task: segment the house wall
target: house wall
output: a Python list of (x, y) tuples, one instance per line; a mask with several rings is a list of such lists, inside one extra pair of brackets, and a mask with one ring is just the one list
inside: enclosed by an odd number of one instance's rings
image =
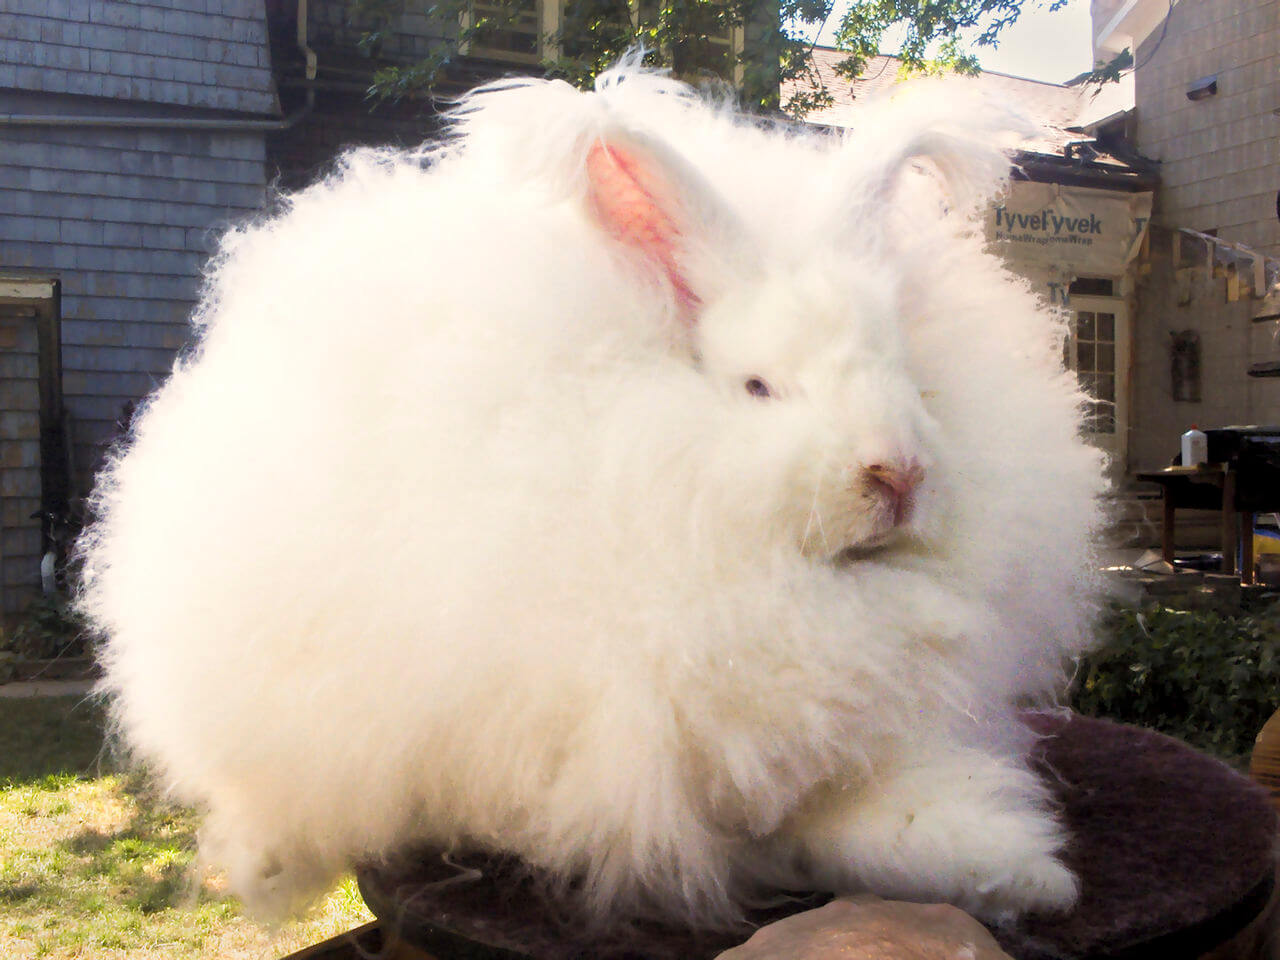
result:
[(277, 109), (271, 75), (262, 0), (16, 0), (6, 0), (0, 11), (0, 88), (257, 113), (274, 113)]
[[(1173, 229), (1185, 226), (1280, 257), (1280, 227), (1276, 207), (1280, 178), (1280, 120), (1275, 115), (1280, 59), (1280, 0), (1182, 0), (1173, 7), (1164, 30), (1158, 25), (1136, 50), (1137, 147), (1143, 155), (1161, 161), (1161, 185), (1156, 194), (1154, 223)], [(1250, 363), (1280, 358), (1274, 325), (1252, 324), (1250, 301), (1226, 302), (1224, 278), (1213, 278), (1207, 268), (1177, 273), (1169, 257), (1156, 250), (1139, 287), (1135, 350), (1135, 403), (1129, 469), (1146, 470), (1165, 466), (1177, 448), (1179, 435), (1194, 423), (1204, 427), (1249, 423), (1280, 423), (1280, 380), (1252, 379), (1245, 374)], [(1202, 389), (1200, 402), (1173, 400), (1170, 350), (1171, 334), (1189, 329), (1200, 335)], [(1218, 95), (1194, 103), (1185, 96), (1190, 83), (1211, 73), (1218, 76)]]
[(278, 112), (263, 0), (94, 0), (8, 0), (0, 14), (0, 113), (68, 117), (66, 126), (0, 125), (0, 272), (51, 277), (61, 280), (65, 403), (73, 418), (77, 492), (85, 493), (125, 402), (144, 396), (164, 377), (187, 337), (187, 319), (214, 235), (262, 205), (265, 181), (263, 132), (187, 132), (169, 129), (115, 129), (75, 124), (71, 118), (109, 116), (176, 117), (255, 117)]
[(1108, 61), (1125, 49), (1133, 50), (1135, 37), (1140, 40), (1157, 27), (1171, 5), (1181, 0), (1091, 0), (1090, 6), (1093, 29), (1094, 61)]
[[(196, 298), (202, 269), (217, 233), (261, 206), (265, 188), (264, 134), (20, 127), (0, 129), (0, 273), (58, 278), (62, 285), (63, 400), (73, 420), (73, 458), (78, 492), (86, 493), (124, 404), (150, 392), (165, 376), (189, 335), (188, 316)], [(63, 112), (58, 98), (13, 97), (0, 90), (0, 112)]]
[[(398, 101), (372, 99), (367, 95), (377, 61), (361, 54), (357, 46), (365, 30), (375, 23), (352, 23), (347, 0), (308, 0), (307, 44), (317, 57), (317, 79), (304, 81), (304, 60), (296, 42), (297, 0), (267, 0), (266, 9), (272, 41), (273, 66), (285, 111), (297, 110), (303, 103), (306, 90), (311, 89), (314, 101), (305, 121), (289, 129), (268, 134), (266, 153), (269, 182), (284, 191), (298, 190), (314, 182), (332, 169), (336, 158), (355, 145), (414, 147), (429, 138), (439, 126), (434, 102), (426, 98), (404, 98)], [(451, 30), (408, 7), (381, 44), (378, 55), (408, 63), (432, 53)]]
[(431, 138), (439, 129), (439, 121), (428, 100), (406, 100), (396, 103), (380, 103), (374, 111), (364, 93), (344, 90), (324, 90), (317, 95), (314, 109), (304, 122), (287, 131), (268, 133), (266, 155), (269, 183), (284, 192), (301, 189), (317, 181), (334, 168), (336, 158), (357, 145), (414, 147)]
[[(147, 395), (167, 374), (189, 335), (188, 319), (213, 240), (223, 229), (262, 207), (265, 185), (265, 135), (261, 130), (183, 131), (166, 122), (193, 118), (254, 119), (278, 113), (263, 0), (9, 0), (0, 7), (0, 243), (0, 276), (55, 279), (61, 290), (60, 340), (62, 401), (70, 417), (72, 498), (86, 496), (126, 404)], [(9, 568), (20, 562), (27, 585), (38, 586), (39, 524), (22, 514), (41, 493), (30, 486), (30, 450), (0, 445), (0, 493), (23, 482), (21, 505), (6, 504), (0, 536), (6, 591), (13, 585)], [(0, 393), (0, 428), (27, 415), (7, 394)], [(142, 118), (152, 125), (113, 128), (93, 124), (100, 117)], [(19, 364), (21, 357), (0, 342), (0, 366)], [(56, 125), (14, 118), (54, 117)], [(20, 540), (22, 556), (8, 555)]]

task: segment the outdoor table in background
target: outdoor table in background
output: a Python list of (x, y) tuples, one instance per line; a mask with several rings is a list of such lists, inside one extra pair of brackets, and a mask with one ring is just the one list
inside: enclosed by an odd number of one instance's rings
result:
[(1138, 473), (1137, 480), (1158, 484), (1162, 490), (1163, 507), (1162, 552), (1165, 561), (1172, 564), (1174, 559), (1174, 515), (1177, 509), (1202, 509), (1220, 512), (1222, 520), (1222, 571), (1229, 574), (1240, 573), (1243, 584), (1254, 582), (1253, 557), (1254, 518), (1257, 513), (1280, 512), (1280, 426), (1247, 425), (1205, 429), (1209, 463), (1194, 467), (1172, 466), (1159, 471)]
[(1249, 560), (1252, 550), (1253, 512), (1241, 512), (1236, 509), (1235, 484), (1236, 476), (1229, 464), (1218, 463), (1191, 467), (1171, 466), (1157, 472), (1137, 473), (1137, 480), (1159, 484), (1162, 492), (1163, 515), (1161, 537), (1161, 547), (1163, 560), (1172, 565), (1175, 558), (1175, 513), (1177, 509), (1220, 510), (1222, 519), (1222, 572), (1232, 574), (1237, 573), (1237, 556), (1241, 557), (1245, 570), (1241, 571), (1243, 582), (1253, 582)]

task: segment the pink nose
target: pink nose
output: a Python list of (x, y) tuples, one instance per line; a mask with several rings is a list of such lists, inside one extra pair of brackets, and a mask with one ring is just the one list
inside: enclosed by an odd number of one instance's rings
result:
[(862, 473), (868, 485), (887, 499), (892, 506), (895, 526), (902, 524), (910, 515), (913, 505), (914, 494), (924, 477), (924, 469), (914, 459), (907, 461), (892, 461), (884, 463), (874, 463), (864, 467)]

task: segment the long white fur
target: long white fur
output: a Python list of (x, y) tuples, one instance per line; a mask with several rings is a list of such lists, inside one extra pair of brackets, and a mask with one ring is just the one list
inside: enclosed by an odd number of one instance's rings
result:
[[(731, 923), (758, 888), (778, 884), (951, 900), (987, 916), (1070, 905), (1076, 883), (1055, 857), (1064, 841), (1040, 784), (1026, 769), (1016, 703), (1053, 696), (1089, 631), (1100, 462), (1077, 435), (1078, 394), (1060, 365), (1061, 323), (986, 250), (967, 216), (1008, 170), (998, 144), (1009, 115), (940, 86), (868, 108), (863, 127), (843, 139), (761, 126), (630, 63), (606, 75), (593, 95), (538, 81), (499, 84), (464, 101), (448, 145), (416, 153), (354, 152), (333, 176), (288, 200), (281, 214), (226, 236), (195, 318), (202, 342), (144, 408), (128, 446), (100, 479), (97, 522), (86, 535), (84, 607), (105, 635), (103, 684), (124, 739), (178, 798), (205, 810), (202, 852), (257, 907), (294, 907), (355, 859), (382, 857), (411, 842), (513, 852), (562, 881), (582, 877), (585, 902), (597, 920), (654, 913), (701, 925)], [(702, 303), (693, 329), (679, 323), (669, 282), (592, 217), (584, 158), (598, 141), (622, 143), (661, 173), (682, 230), (681, 263)], [(875, 503), (857, 479), (861, 467), (894, 456), (915, 458), (927, 471), (911, 521), (888, 546), (833, 563), (843, 548), (867, 543)], [(741, 389), (745, 377), (764, 377), (777, 395), (762, 402)]]

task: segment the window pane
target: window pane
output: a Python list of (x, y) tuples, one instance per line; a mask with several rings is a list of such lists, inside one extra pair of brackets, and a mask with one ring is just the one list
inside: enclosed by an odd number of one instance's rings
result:
[(1115, 397), (1114, 388), (1114, 376), (1110, 375), (1098, 375), (1096, 378), (1096, 391), (1094, 395), (1097, 399), (1110, 402), (1114, 402)]
[(471, 4), (472, 22), (475, 29), (474, 46), (477, 52), (485, 51), (499, 55), (508, 54), (526, 58), (536, 58), (539, 53), (540, 21), (538, 0), (519, 0), (509, 7), (477, 0)]
[(1111, 313), (1097, 313), (1097, 340), (1115, 341), (1115, 316)]
[(684, 5), (688, 17), (683, 36), (672, 42), (673, 61), (681, 65), (681, 72), (687, 74), (703, 71), (720, 76), (731, 76), (734, 62), (733, 40), (733, 25), (738, 15), (734, 4), (703, 4)]
[(1115, 373), (1115, 346), (1111, 343), (1106, 343), (1098, 342), (1096, 349), (1096, 368), (1099, 372), (1110, 373)]
[(592, 50), (598, 48), (602, 42), (609, 43), (620, 49), (626, 46), (632, 31), (631, 13), (627, 0), (594, 0), (594, 2), (565, 2), (561, 8), (560, 43), (562, 54), (572, 59), (586, 59)]
[(1080, 277), (1070, 283), (1069, 294), (1077, 295), (1112, 296), (1114, 291), (1114, 281), (1109, 278), (1087, 277)]
[(1095, 314), (1087, 311), (1081, 311), (1077, 313), (1077, 335), (1080, 340), (1095, 340)]
[(1096, 404), (1087, 404), (1082, 422), (1082, 428), (1083, 432), (1090, 433), (1096, 432), (1097, 424), (1097, 416), (1098, 412)]
[(1095, 345), (1090, 342), (1081, 342), (1077, 344), (1077, 369), (1081, 371), (1092, 371), (1097, 370), (1095, 354)]

